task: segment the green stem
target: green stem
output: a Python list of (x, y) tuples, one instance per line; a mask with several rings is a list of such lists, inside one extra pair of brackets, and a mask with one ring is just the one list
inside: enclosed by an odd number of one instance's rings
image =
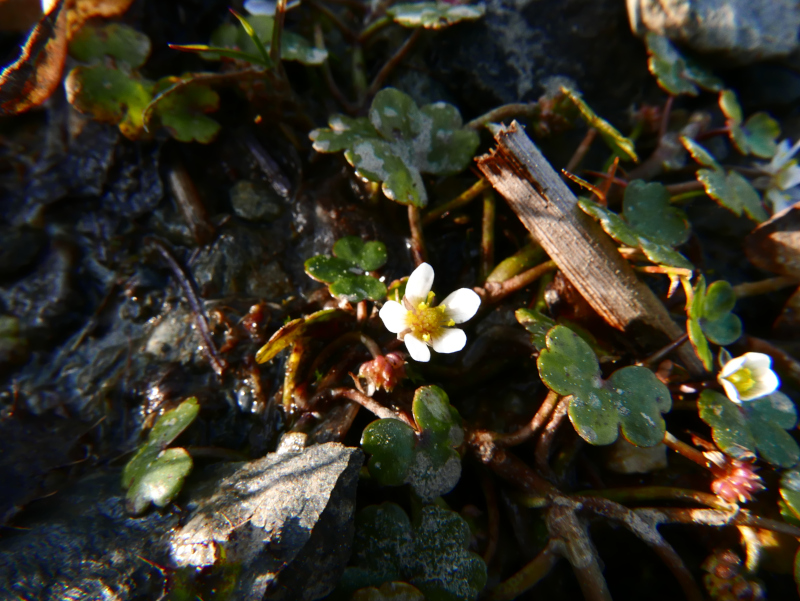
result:
[(509, 257), (500, 262), (486, 278), (486, 282), (502, 283), (539, 264), (546, 254), (538, 243), (530, 243)]
[(534, 118), (540, 115), (541, 109), (538, 103), (513, 103), (498, 107), (468, 122), (465, 127), (473, 129), (479, 129), (489, 123), (498, 122), (514, 117), (521, 117)]
[(695, 191), (687, 192), (670, 197), (670, 203), (675, 204), (680, 204), (697, 197), (707, 196), (705, 190), (697, 190)]
[[(348, 100), (336, 83), (333, 77), (329, 62), (326, 60), (322, 65), (323, 76), (329, 91), (347, 113), (354, 116), (359, 108)], [(318, 22), (314, 27), (314, 37), (316, 49), (326, 50), (322, 28)]]
[(416, 28), (404, 43), (384, 65), (376, 75), (367, 91), (365, 101), (374, 97), (384, 84), (386, 80), (398, 64), (404, 59), (421, 35), (424, 28)]
[(453, 211), (466, 205), (484, 191), (491, 188), (491, 184), (485, 179), (480, 179), (468, 189), (455, 198), (428, 211), (422, 219), (422, 225), (425, 226), (429, 225), (441, 217)]
[(418, 207), (409, 204), (408, 211), (409, 226), (411, 235), (411, 249), (413, 258), (417, 266), (424, 262), (427, 262), (427, 255), (423, 236), (421, 215)]
[(276, 69), (280, 69), (282, 36), (285, 19), (286, 5), (286, 0), (277, 0), (270, 51), (270, 57)]
[(363, 43), (370, 37), (394, 21), (393, 19), (384, 15), (384, 16), (374, 21), (364, 28), (358, 36), (358, 42)]
[(494, 236), (495, 214), (496, 210), (494, 193), (492, 189), (485, 189), (483, 195), (483, 210), (482, 227), (481, 250), (481, 259), (479, 279), (484, 282), (490, 273), (494, 264)]
[(494, 304), (501, 301), (508, 296), (526, 287), (547, 273), (558, 269), (558, 265), (553, 260), (545, 262), (501, 283), (488, 283), (482, 291), (483, 300), (485, 304)]

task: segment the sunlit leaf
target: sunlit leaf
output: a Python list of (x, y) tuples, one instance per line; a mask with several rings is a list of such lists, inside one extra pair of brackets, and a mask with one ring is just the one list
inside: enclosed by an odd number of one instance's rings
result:
[(698, 94), (700, 88), (710, 91), (719, 91), (722, 87), (721, 80), (712, 75), (701, 67), (695, 62), (682, 56), (666, 37), (649, 31), (645, 37), (645, 41), (649, 55), (648, 62), (649, 71), (656, 77), (659, 84), (665, 91), (674, 96), (685, 94), (694, 96)]
[(771, 158), (777, 150), (777, 139), (780, 135), (780, 126), (777, 121), (765, 113), (761, 112), (752, 115), (742, 124), (743, 117), (742, 110), (735, 93), (731, 90), (724, 90), (720, 93), (719, 100), (720, 107), (727, 118), (726, 122), (731, 140), (739, 151), (746, 155), (750, 154), (763, 158)]
[(461, 115), (454, 106), (442, 102), (418, 107), (409, 96), (393, 88), (385, 88), (376, 94), (367, 118), (351, 119), (337, 114), (329, 120), (329, 128), (314, 129), (309, 135), (317, 152), (335, 152), (345, 149), (345, 157), (356, 170), (357, 175), (369, 181), (381, 182), (384, 195), (399, 203), (424, 207), (427, 203), (427, 195), (421, 173), (444, 175), (457, 173), (465, 168), (474, 155), (479, 139), (475, 131), (462, 127)]
[(469, 21), (481, 18), (485, 12), (485, 6), (481, 4), (474, 5), (443, 2), (418, 2), (397, 4), (387, 10), (387, 14), (393, 18), (396, 23), (409, 28), (423, 27), (427, 29), (439, 29), (447, 27), (462, 21)]
[(128, 26), (118, 23), (111, 23), (103, 25), (84, 25), (80, 30), (71, 40), (69, 46), (69, 52), (73, 58), (86, 63), (94, 63), (103, 62), (107, 56), (132, 68), (137, 68), (143, 65), (150, 54), (151, 46), (149, 38), (144, 34)]
[(337, 329), (336, 322), (343, 319), (347, 319), (351, 317), (348, 312), (338, 309), (325, 309), (291, 321), (278, 330), (256, 354), (256, 362), (264, 363), (272, 359), (282, 350), (294, 344), (303, 337), (318, 336), (328, 329)]
[[(219, 108), (219, 95), (211, 87), (201, 84), (183, 84), (183, 79), (179, 77), (167, 77), (160, 80), (156, 85), (155, 90), (156, 94), (169, 91), (162, 96), (155, 106), (155, 113), (160, 119), (161, 125), (177, 140), (184, 142), (194, 141), (207, 144), (214, 140), (220, 129), (220, 124), (205, 115), (215, 111)], [(170, 90), (179, 82), (181, 86), (174, 91)]]
[(379, 300), (385, 298), (387, 291), (385, 284), (371, 275), (365, 273), (379, 268), (386, 262), (387, 256), (385, 246), (382, 242), (376, 241), (364, 242), (360, 237), (350, 236), (338, 240), (333, 247), (335, 257), (320, 255), (309, 258), (304, 265), (306, 273), (315, 280), (329, 284), (329, 291), (333, 295), (351, 302), (357, 302), (368, 299)]
[(746, 459), (758, 453), (762, 458), (774, 465), (787, 468), (795, 465), (800, 457), (800, 448), (792, 437), (786, 430), (793, 429), (797, 422), (797, 412), (794, 404), (785, 394), (778, 392), (758, 399), (737, 404), (718, 392), (704, 389), (698, 401), (700, 416), (711, 428), (714, 441), (722, 451), (736, 459)]

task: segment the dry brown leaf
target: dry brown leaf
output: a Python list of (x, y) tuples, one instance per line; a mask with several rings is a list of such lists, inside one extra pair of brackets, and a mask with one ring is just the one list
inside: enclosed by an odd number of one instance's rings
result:
[(0, 73), (0, 116), (22, 113), (44, 102), (55, 90), (60, 83), (67, 52), (67, 38), (66, 34), (67, 12), (64, 6), (64, 0), (58, 0), (51, 5), (50, 9), (31, 32), (23, 47), (19, 58)]
[(73, 0), (70, 4), (68, 19), (68, 30), (70, 39), (77, 32), (86, 21), (92, 18), (109, 18), (116, 17), (126, 12), (134, 0)]
[(745, 240), (745, 253), (752, 264), (767, 271), (786, 276), (800, 278), (800, 202), (777, 214), (772, 218), (755, 229)]

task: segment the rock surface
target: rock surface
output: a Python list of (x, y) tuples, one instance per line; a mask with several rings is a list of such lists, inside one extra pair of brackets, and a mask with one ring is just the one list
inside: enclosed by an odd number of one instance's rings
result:
[(800, 5), (794, 0), (627, 0), (631, 28), (640, 36), (650, 31), (663, 35), (698, 52), (719, 54), (723, 58), (743, 64), (766, 59), (785, 57), (798, 47), (798, 31), (800, 27)]

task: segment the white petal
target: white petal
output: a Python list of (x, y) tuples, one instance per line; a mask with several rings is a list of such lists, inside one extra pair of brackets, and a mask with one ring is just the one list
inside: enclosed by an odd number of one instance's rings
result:
[(776, 178), (776, 185), (782, 190), (787, 190), (800, 184), (800, 167), (796, 164), (792, 164), (781, 171)]
[(426, 301), (428, 295), (431, 290), (434, 278), (434, 270), (428, 263), (422, 263), (412, 272), (406, 285), (405, 295), (411, 303), (415, 306), (422, 302)]
[(776, 151), (771, 160), (768, 166), (769, 171), (774, 173), (780, 170), (791, 158), (794, 153), (790, 147), (790, 140), (785, 139), (777, 145)]
[(421, 362), (428, 362), (430, 359), (430, 351), (426, 343), (411, 334), (407, 334), (404, 338), (404, 341), (411, 357), (415, 360)]
[(444, 299), (441, 304), (445, 306), (447, 316), (457, 324), (462, 323), (472, 318), (476, 313), (481, 303), (480, 296), (472, 290), (467, 288), (463, 288), (453, 292)]
[(746, 355), (743, 355), (730, 360), (726, 363), (719, 374), (719, 378), (725, 378), (729, 376), (739, 370), (744, 364), (746, 360)]
[(456, 328), (444, 328), (437, 336), (433, 337), (432, 342), (433, 349), (439, 353), (451, 353), (459, 351), (464, 348), (467, 338), (463, 330)]
[(396, 334), (407, 328), (406, 321), (407, 310), (398, 302), (390, 300), (386, 302), (380, 310), (379, 315), (387, 329), (391, 332)]
[(753, 352), (748, 352), (741, 356), (744, 360), (742, 366), (747, 368), (754, 372), (759, 372), (763, 370), (769, 370), (772, 364), (772, 360), (770, 356), (763, 353)]
[(779, 377), (770, 369), (756, 374), (756, 383), (747, 393), (739, 395), (742, 401), (748, 401), (757, 399), (775, 392), (780, 384)]
[(737, 404), (741, 402), (738, 389), (729, 381), (721, 378), (719, 378), (719, 382), (721, 383), (724, 389), (726, 394), (731, 401)]

